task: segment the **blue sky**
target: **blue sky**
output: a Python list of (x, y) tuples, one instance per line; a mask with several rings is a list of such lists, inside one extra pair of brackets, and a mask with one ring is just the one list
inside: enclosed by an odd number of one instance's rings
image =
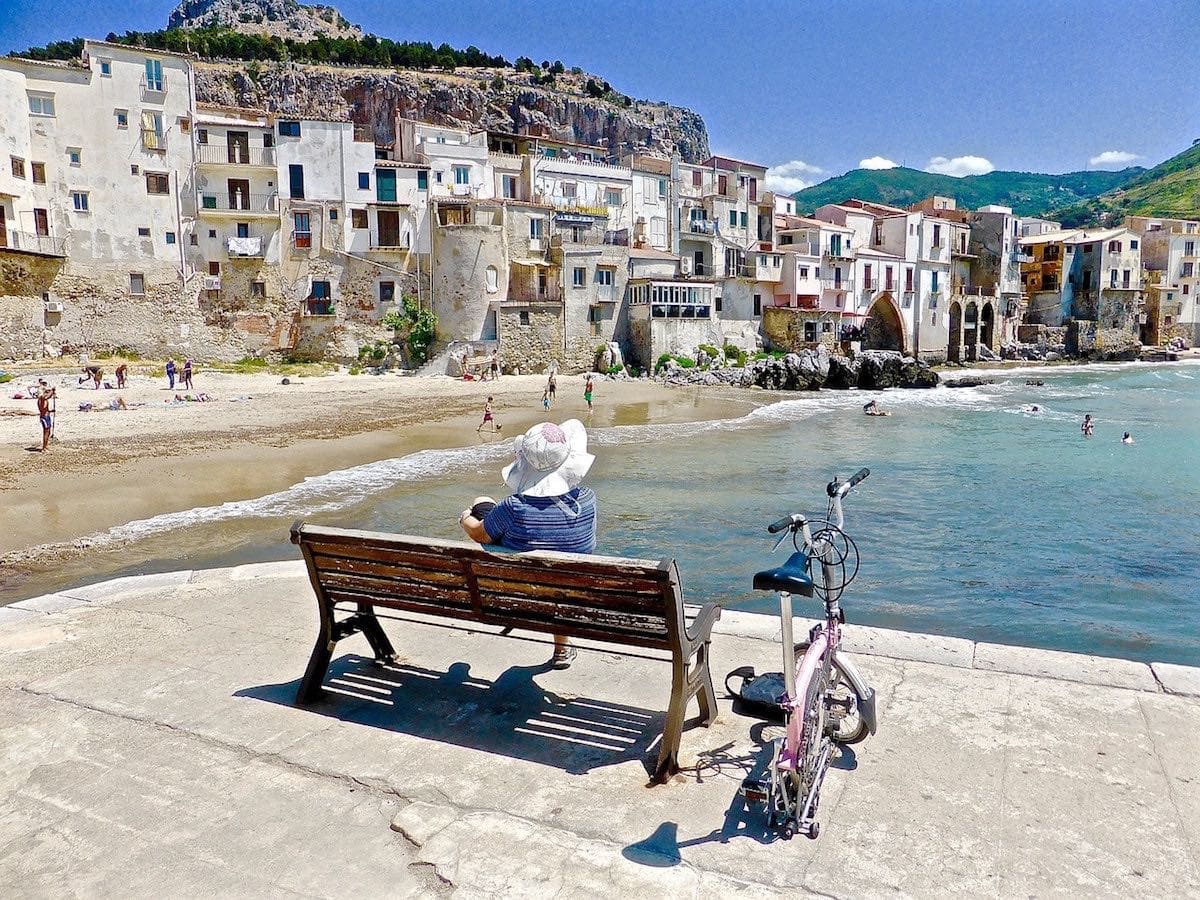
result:
[[(397, 39), (441, 41), (504, 55), (560, 60), (601, 74), (623, 93), (689, 106), (704, 116), (714, 151), (778, 167), (779, 187), (795, 188), (856, 167), (866, 160), (966, 175), (996, 168), (1052, 172), (1159, 162), (1187, 147), (1200, 133), (1200, 5), (1193, 0), (1062, 2), (846, 0), (834, 3), (640, 2), (636, 0), (607, 0), (603, 3), (399, 0), (343, 0), (336, 6), (366, 30)], [(163, 27), (174, 2), (162, 0), (0, 0), (0, 52), (59, 39)]]

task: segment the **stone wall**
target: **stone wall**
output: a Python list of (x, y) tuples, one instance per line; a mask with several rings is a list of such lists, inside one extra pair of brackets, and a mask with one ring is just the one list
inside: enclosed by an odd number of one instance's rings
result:
[[(573, 361), (570, 368), (564, 365), (562, 307), (558, 304), (541, 305), (501, 306), (498, 315), (498, 329), (501, 368), (506, 372), (539, 373), (545, 371), (553, 362), (565, 371), (581, 371), (591, 365), (580, 367)], [(522, 323), (522, 316), (527, 317), (527, 323)]]
[[(829, 314), (814, 310), (806, 310), (781, 307), (767, 307), (763, 309), (762, 331), (771, 347), (788, 351), (797, 351), (822, 345), (832, 349), (838, 344), (837, 323)], [(805, 322), (815, 322), (817, 330), (817, 341), (813, 342), (804, 340)], [(834, 328), (827, 332), (822, 331), (822, 320), (831, 322)]]
[(1068, 354), (1082, 358), (1100, 361), (1127, 360), (1135, 360), (1140, 356), (1141, 344), (1135, 336), (1124, 328), (1100, 328), (1095, 321), (1081, 320), (1072, 320), (1067, 327), (1066, 348)]

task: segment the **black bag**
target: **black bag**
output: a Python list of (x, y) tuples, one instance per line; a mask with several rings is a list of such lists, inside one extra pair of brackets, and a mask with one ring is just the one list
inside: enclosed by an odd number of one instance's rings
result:
[[(733, 670), (727, 674), (725, 683), (727, 691), (735, 700), (734, 711), (739, 714), (770, 720), (782, 721), (786, 718), (781, 701), (787, 692), (782, 672), (763, 673), (757, 676), (753, 667), (745, 666)], [(735, 678), (741, 678), (741, 685), (735, 690), (730, 683)]]

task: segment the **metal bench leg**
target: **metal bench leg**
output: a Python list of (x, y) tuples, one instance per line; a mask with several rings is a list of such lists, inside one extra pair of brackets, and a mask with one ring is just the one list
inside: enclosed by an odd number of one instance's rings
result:
[(716, 700), (709, 667), (709, 643), (705, 642), (699, 649), (696, 656), (699, 673), (699, 687), (697, 695), (701, 716), (701, 722), (706, 727), (710, 726), (716, 717), (717, 709)]
[(375, 614), (373, 607), (367, 604), (359, 603), (358, 608), (359, 627), (369, 643), (377, 661), (382, 662), (391, 662), (395, 660), (395, 651)]
[(678, 771), (678, 755), (680, 747), (682, 730), (688, 698), (687, 660), (676, 655), (673, 661), (673, 671), (671, 697), (660, 745), (660, 751), (653, 780), (657, 784), (665, 782), (671, 775)]
[(297, 704), (302, 705), (313, 703), (322, 695), (322, 685), (330, 663), (333, 642), (329, 639), (322, 628), (322, 632), (318, 637), (296, 697)]

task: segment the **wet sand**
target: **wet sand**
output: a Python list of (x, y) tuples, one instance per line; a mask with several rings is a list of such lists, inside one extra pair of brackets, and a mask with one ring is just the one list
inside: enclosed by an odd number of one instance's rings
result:
[[(213, 395), (213, 402), (164, 403), (173, 397), (162, 378), (134, 375), (125, 391), (78, 389), (74, 373), (45, 376), (58, 389), (56, 439), (45, 455), (25, 449), (41, 443), (33, 400), (10, 399), (39, 377), (31, 370), (4, 386), (0, 407), (0, 604), (59, 581), (55, 569), (81, 577), (92, 573), (87, 560), (94, 559), (97, 572), (119, 568), (120, 548), (92, 549), (87, 537), (121, 524), (165, 513), (256, 497), (286, 488), (311, 476), (426, 449), (461, 446), (516, 436), (538, 420), (578, 417), (596, 426), (706, 420), (741, 415), (762, 398), (695, 388), (670, 388), (645, 380), (596, 380), (596, 410), (588, 420), (581, 376), (559, 376), (556, 408), (546, 415), (541, 404), (544, 376), (505, 376), (497, 382), (473, 383), (444, 377), (424, 378), (337, 374), (296, 379), (285, 387), (277, 374), (200, 374), (193, 389)], [(500, 435), (475, 432), (488, 394), (503, 429)], [(136, 407), (127, 410), (80, 412), (79, 403), (105, 404), (118, 395)], [(201, 551), (182, 533), (177, 536), (181, 554)]]

